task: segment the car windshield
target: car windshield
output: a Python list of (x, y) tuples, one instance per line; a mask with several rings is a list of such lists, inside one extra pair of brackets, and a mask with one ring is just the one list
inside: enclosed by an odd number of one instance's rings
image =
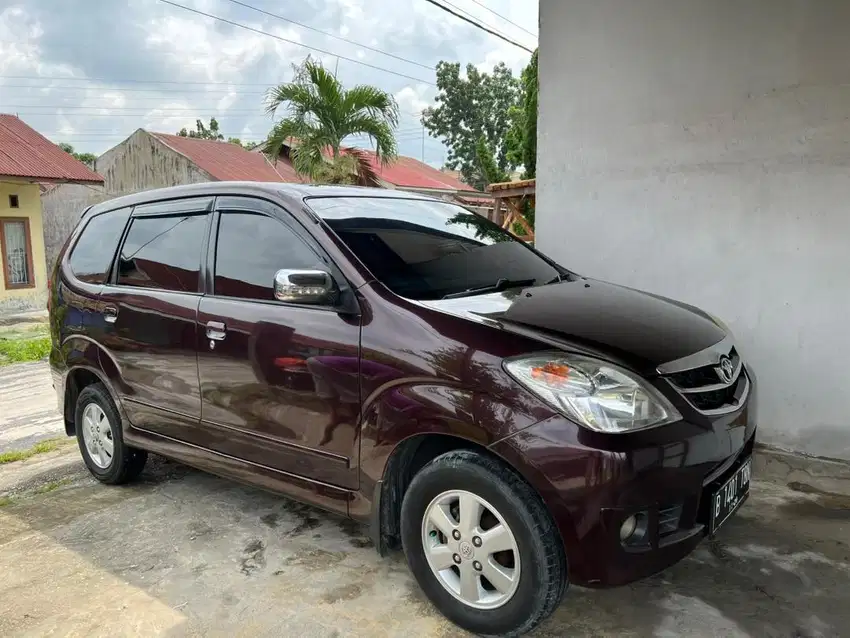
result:
[(368, 197), (323, 197), (309, 199), (308, 204), (349, 247), (377, 279), (398, 295), (417, 300), (441, 299), (447, 296), (463, 296), (520, 286), (540, 285), (558, 280), (562, 272), (523, 243), (485, 218), (457, 205), (429, 200)]

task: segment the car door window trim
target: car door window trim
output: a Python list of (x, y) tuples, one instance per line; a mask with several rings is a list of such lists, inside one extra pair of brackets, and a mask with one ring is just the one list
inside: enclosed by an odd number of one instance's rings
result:
[(306, 231), (296, 227), (297, 221), (287, 210), (275, 203), (263, 199), (244, 196), (222, 196), (216, 198), (214, 209), (215, 225), (211, 230), (208, 251), (208, 257), (211, 253), (212, 260), (209, 264), (209, 287), (207, 294), (218, 299), (255, 303), (285, 307), (339, 313), (338, 306), (326, 304), (300, 304), (280, 301), (275, 299), (258, 299), (219, 294), (215, 289), (216, 265), (218, 257), (218, 240), (222, 216), (227, 213), (257, 215), (271, 219), (280, 224), (289, 231), (326, 265), (343, 294), (343, 287), (351, 289), (350, 285), (334, 262)]
[[(205, 283), (202, 269), (205, 261), (203, 247), (209, 239), (210, 229), (210, 219), (212, 215), (208, 208), (212, 206), (212, 198), (208, 198), (210, 201), (206, 209), (200, 210), (195, 207), (182, 210), (173, 209), (169, 212), (161, 213), (144, 213), (136, 216), (134, 209), (129, 218), (121, 237), (111, 265), (109, 276), (103, 286), (124, 290), (151, 291), (198, 296), (203, 296)], [(198, 291), (173, 290), (156, 286), (136, 286), (119, 283), (118, 278), (118, 262), (135, 219), (151, 219), (177, 217), (198, 217), (205, 216), (205, 233), (201, 250), (198, 256)]]

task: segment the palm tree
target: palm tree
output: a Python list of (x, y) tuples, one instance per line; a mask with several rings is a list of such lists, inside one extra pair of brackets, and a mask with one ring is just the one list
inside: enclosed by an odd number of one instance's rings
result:
[(362, 151), (342, 146), (342, 142), (348, 135), (365, 134), (374, 142), (376, 154), (383, 166), (397, 158), (397, 146), (393, 131), (398, 124), (399, 111), (395, 100), (391, 94), (369, 85), (359, 85), (346, 90), (334, 75), (317, 62), (308, 58), (297, 71), (294, 81), (269, 89), (266, 99), (266, 111), (273, 116), (282, 105), (287, 106), (287, 116), (275, 124), (266, 141), (264, 151), (272, 158), (278, 158), (284, 144), (291, 144), (293, 168), (315, 182), (377, 184), (377, 178), (368, 161), (368, 157)]

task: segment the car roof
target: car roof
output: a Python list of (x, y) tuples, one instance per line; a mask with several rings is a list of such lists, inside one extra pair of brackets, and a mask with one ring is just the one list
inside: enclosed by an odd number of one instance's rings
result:
[(273, 182), (225, 181), (220, 181), (185, 185), (149, 190), (108, 200), (92, 206), (85, 214), (90, 215), (109, 210), (186, 197), (225, 195), (237, 196), (244, 195), (274, 195), (296, 205), (311, 197), (370, 197), (440, 201), (434, 198), (407, 191), (367, 187), (297, 184)]

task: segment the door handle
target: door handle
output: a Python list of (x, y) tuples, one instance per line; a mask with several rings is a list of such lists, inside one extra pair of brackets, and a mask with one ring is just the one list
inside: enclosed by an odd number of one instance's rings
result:
[(118, 309), (112, 306), (108, 306), (103, 309), (103, 313), (104, 319), (107, 323), (114, 324), (117, 320), (118, 313)]
[(226, 335), (226, 327), (224, 323), (219, 321), (209, 321), (206, 325), (206, 335), (208, 339), (219, 341), (224, 340)]

